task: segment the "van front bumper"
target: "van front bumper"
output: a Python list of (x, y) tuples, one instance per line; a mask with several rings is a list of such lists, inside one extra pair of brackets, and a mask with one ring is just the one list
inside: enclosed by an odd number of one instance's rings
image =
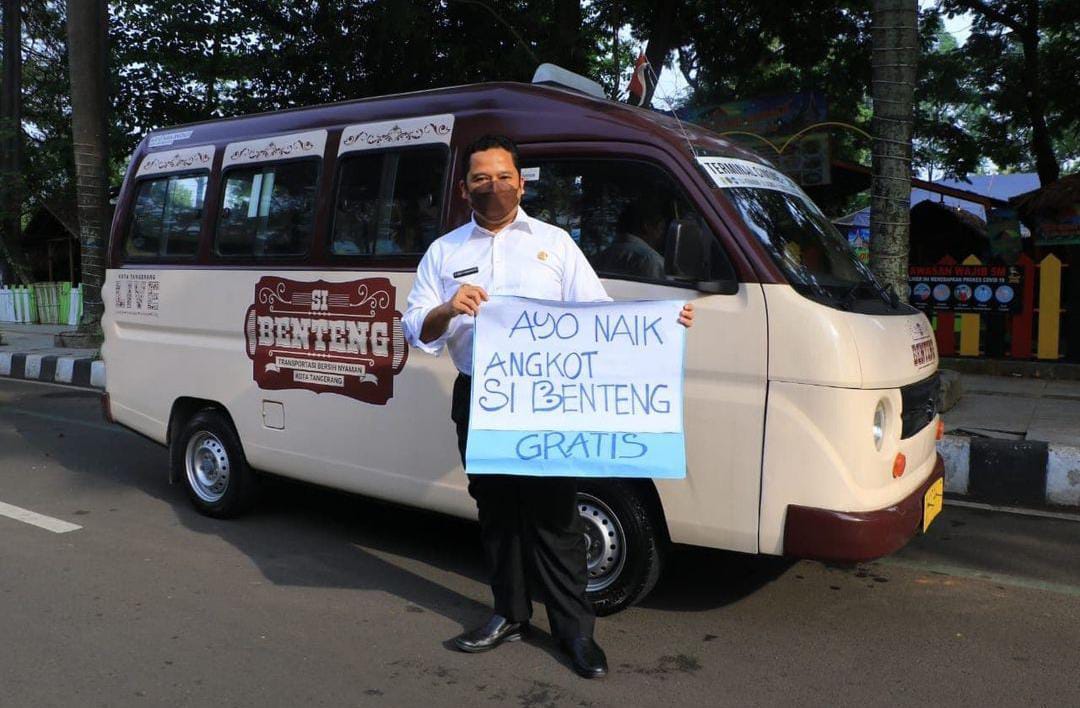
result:
[(872, 560), (891, 554), (902, 547), (921, 529), (924, 506), (924, 497), (929, 487), (944, 476), (944, 464), (940, 455), (936, 455), (936, 460), (930, 476), (908, 496), (893, 505), (883, 509), (860, 512), (847, 512), (795, 505), (787, 506), (784, 533), (784, 555), (801, 558), (838, 562), (856, 562)]

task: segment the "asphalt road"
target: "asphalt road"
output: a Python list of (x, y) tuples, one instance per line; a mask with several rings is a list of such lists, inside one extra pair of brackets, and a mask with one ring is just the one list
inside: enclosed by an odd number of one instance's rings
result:
[[(479, 656), (450, 650), (448, 639), (486, 616), (489, 599), (475, 525), (280, 480), (267, 484), (258, 510), (235, 522), (207, 519), (192, 511), (181, 487), (167, 484), (165, 449), (102, 421), (96, 393), (0, 379), (0, 502), (82, 526), (60, 534), (0, 515), (0, 706), (234, 705), (510, 706), (842, 705), (1080, 705), (1080, 522), (947, 507), (932, 529), (895, 557), (851, 569), (695, 549), (679, 549), (658, 589), (641, 606), (598, 622), (597, 637), (608, 652), (612, 673), (603, 681), (584, 681), (571, 673), (546, 634)], [(542, 607), (535, 622), (546, 630)]]

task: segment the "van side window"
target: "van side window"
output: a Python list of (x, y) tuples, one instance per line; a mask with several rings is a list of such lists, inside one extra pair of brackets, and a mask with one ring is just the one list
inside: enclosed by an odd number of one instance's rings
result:
[(331, 250), (334, 255), (391, 255), (422, 254), (440, 233), (441, 203), (448, 157), (446, 147), (439, 146), (389, 152), (345, 154), (340, 161)]
[(134, 201), (132, 222), (124, 246), (124, 257), (136, 259), (163, 257), (192, 257), (197, 253), (208, 176), (204, 174), (174, 175), (144, 180), (138, 184)]
[(734, 271), (718, 241), (669, 175), (659, 167), (646, 162), (611, 159), (561, 159), (557, 160), (525, 160), (523, 166), (538, 168), (537, 179), (526, 182), (523, 206), (529, 215), (561, 227), (569, 232), (600, 276), (659, 282), (676, 282), (733, 277)]
[(306, 254), (311, 240), (320, 160), (303, 159), (268, 165), (256, 165), (228, 169), (224, 174), (221, 207), (218, 216), (215, 237), (215, 250), (218, 255), (230, 257), (266, 257), (300, 255)]

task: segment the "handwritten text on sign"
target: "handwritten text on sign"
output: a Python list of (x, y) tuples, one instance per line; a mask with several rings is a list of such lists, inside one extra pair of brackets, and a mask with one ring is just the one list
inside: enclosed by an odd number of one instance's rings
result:
[(679, 478), (685, 476), (682, 389), (685, 330), (677, 321), (682, 301), (599, 303), (554, 303), (507, 297), (493, 297), (480, 309), (474, 335), (473, 381), (467, 461), (468, 473)]

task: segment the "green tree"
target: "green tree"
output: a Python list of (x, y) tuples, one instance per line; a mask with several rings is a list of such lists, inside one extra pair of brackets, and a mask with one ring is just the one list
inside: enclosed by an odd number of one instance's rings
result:
[(21, 246), (21, 223), (24, 186), (23, 171), (22, 89), (22, 14), (21, 3), (17, 0), (3, 0), (3, 85), (0, 94), (0, 229), (0, 252), (11, 267), (17, 280), (27, 282), (28, 270)]
[(978, 87), (978, 101), (986, 107), (966, 127), (980, 142), (984, 154), (1000, 166), (1036, 170), (1043, 185), (1051, 183), (1060, 177), (1062, 159), (1073, 160), (1080, 156), (1080, 93), (1076, 89), (1076, 74), (1080, 61), (1080, 4), (1073, 0), (943, 0), (941, 10), (949, 16), (968, 11), (974, 16), (971, 34), (961, 51), (963, 63), (969, 68), (972, 85)]
[(928, 12), (921, 19), (921, 51), (917, 84), (913, 158), (915, 166), (925, 171), (930, 181), (944, 176), (959, 177), (978, 170), (983, 156), (980, 143), (967, 127), (979, 120), (985, 111), (967, 65), (954, 37), (943, 29), (940, 13)]

